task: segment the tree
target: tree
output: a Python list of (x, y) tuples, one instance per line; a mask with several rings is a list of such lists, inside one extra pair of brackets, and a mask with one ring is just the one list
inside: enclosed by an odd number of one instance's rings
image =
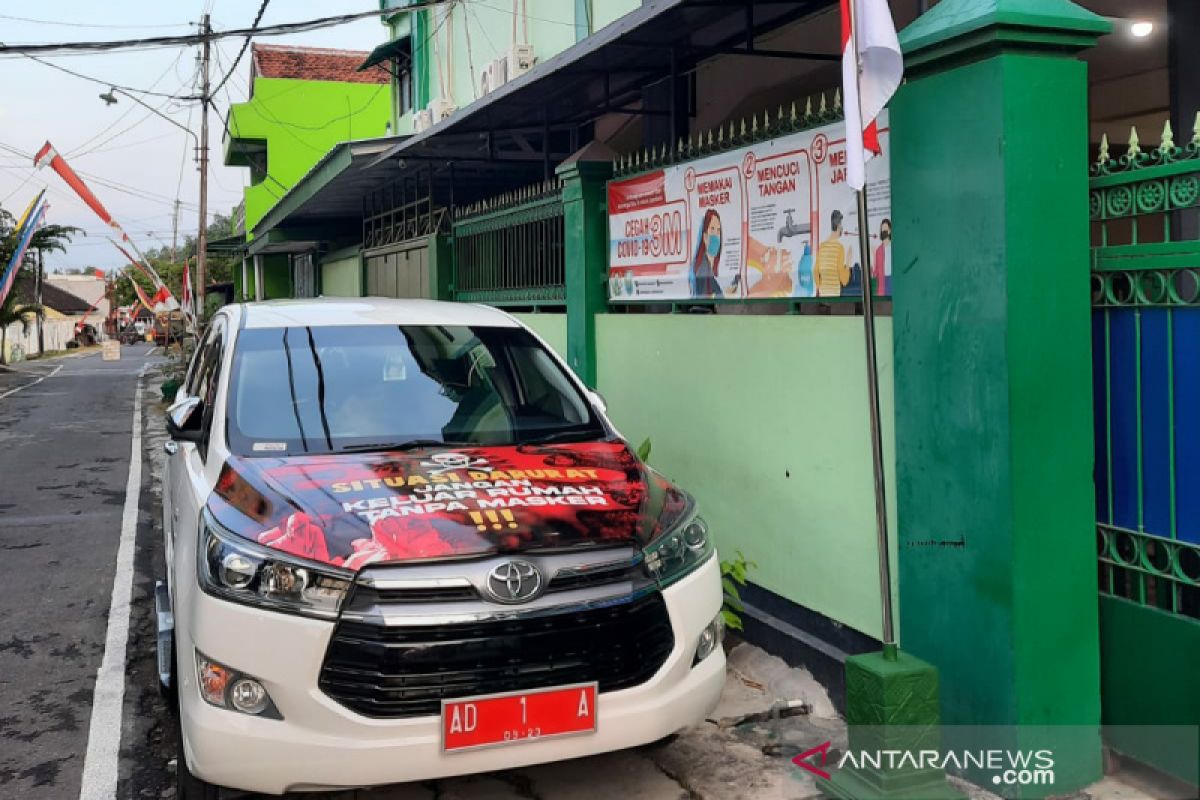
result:
[[(152, 248), (143, 252), (146, 258), (177, 299), (182, 299), (182, 273), (184, 261), (193, 259), (197, 253), (197, 242), (194, 236), (185, 236), (173, 260), (170, 247)], [(154, 295), (154, 288), (148, 278), (131, 270), (125, 270), (117, 280), (114, 289), (114, 300), (119, 305), (128, 305), (137, 298), (131, 282), (135, 279), (148, 295)], [(227, 257), (215, 257), (210, 254), (207, 264), (207, 279), (209, 283), (220, 283), (232, 280), (235, 259)], [(208, 237), (210, 241), (238, 233), (231, 215), (216, 214), (208, 227)], [(195, 272), (193, 263), (192, 271), (193, 277)]]

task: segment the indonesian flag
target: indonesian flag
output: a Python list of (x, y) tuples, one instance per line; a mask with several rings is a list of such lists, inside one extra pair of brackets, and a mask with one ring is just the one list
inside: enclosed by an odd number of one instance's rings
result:
[(111, 243), (127, 258), (132, 266), (148, 278), (157, 289), (153, 299), (147, 298), (136, 281), (131, 278), (131, 281), (140, 301), (150, 310), (157, 313), (168, 313), (179, 308), (179, 304), (167, 287), (147, 263), (138, 261), (115, 242)]
[(876, 119), (899, 86), (903, 75), (903, 59), (887, 0), (841, 0), (841, 20), (843, 90), (846, 132), (847, 182), (855, 191), (862, 191), (865, 185), (865, 166), (870, 157), (881, 153)]

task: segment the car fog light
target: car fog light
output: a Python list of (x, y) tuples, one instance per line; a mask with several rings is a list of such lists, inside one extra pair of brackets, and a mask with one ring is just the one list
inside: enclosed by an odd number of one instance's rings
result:
[(719, 614), (711, 623), (702, 630), (697, 647), (693, 664), (697, 664), (712, 654), (720, 644), (723, 638), (724, 626), (722, 618)]
[(237, 710), (247, 714), (256, 715), (260, 714), (267, 709), (269, 702), (266, 690), (259, 681), (249, 678), (240, 678), (232, 684), (229, 693), (230, 704)]
[(197, 674), (201, 696), (208, 703), (219, 708), (272, 719), (282, 719), (267, 690), (259, 680), (211, 660), (197, 651), (196, 656)]

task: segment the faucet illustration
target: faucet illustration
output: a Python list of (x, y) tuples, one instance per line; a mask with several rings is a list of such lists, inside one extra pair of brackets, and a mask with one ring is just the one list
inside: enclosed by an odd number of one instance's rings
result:
[(809, 234), (811, 231), (811, 224), (795, 224), (793, 217), (794, 209), (785, 209), (785, 223), (782, 227), (778, 229), (777, 238), (777, 243), (781, 243), (784, 238), (798, 235)]

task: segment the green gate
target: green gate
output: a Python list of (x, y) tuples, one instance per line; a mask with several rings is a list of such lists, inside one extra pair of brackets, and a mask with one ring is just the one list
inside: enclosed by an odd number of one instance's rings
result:
[(1093, 237), (1092, 277), (1096, 446), (1096, 484), (1101, 618), (1102, 714), (1112, 748), (1182, 777), (1195, 774), (1196, 747), (1164, 731), (1161, 735), (1118, 727), (1140, 725), (1200, 725), (1200, 681), (1195, 677), (1200, 658), (1200, 233), (1200, 117), (1189, 143), (1177, 147), (1168, 124), (1157, 147), (1143, 152), (1134, 128), (1125, 155), (1112, 159), (1106, 137), (1091, 172), (1089, 203)]
[(565, 299), (564, 213), (561, 182), (553, 179), (455, 210), (453, 229), (454, 270), (451, 289), (453, 299), (466, 302), (480, 302), (501, 306), (563, 306)]

